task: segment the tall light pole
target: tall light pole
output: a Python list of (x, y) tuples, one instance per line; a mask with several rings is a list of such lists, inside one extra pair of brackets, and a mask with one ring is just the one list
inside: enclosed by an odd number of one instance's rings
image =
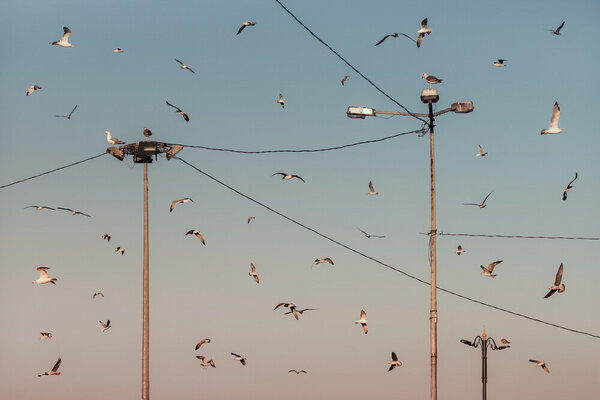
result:
[(487, 376), (487, 349), (488, 347), (494, 350), (502, 350), (511, 347), (506, 345), (497, 346), (493, 338), (490, 337), (488, 338), (485, 332), (485, 328), (484, 326), (482, 336), (476, 336), (472, 342), (461, 338), (460, 342), (466, 345), (476, 348), (480, 346), (481, 347), (482, 357), (482, 399), (486, 400), (487, 396), (486, 392)]
[(437, 400), (437, 286), (436, 269), (437, 265), (436, 260), (436, 205), (435, 180), (434, 121), (435, 117), (451, 111), (458, 113), (468, 113), (473, 111), (474, 107), (472, 101), (462, 101), (454, 103), (449, 108), (433, 113), (433, 104), (439, 100), (439, 96), (436, 89), (424, 89), (421, 94), (421, 98), (422, 102), (428, 104), (428, 114), (381, 111), (366, 107), (348, 107), (347, 112), (347, 117), (354, 118), (363, 119), (367, 116), (375, 116), (378, 114), (383, 114), (413, 116), (429, 117), (430, 146), (430, 177), (431, 189), (430, 193), (431, 215), (430, 246), (430, 311), (429, 315), (430, 323), (430, 386), (431, 400)]
[(148, 163), (152, 163), (153, 156), (157, 159), (159, 153), (166, 153), (167, 159), (171, 159), (176, 154), (184, 148), (180, 145), (173, 145), (152, 141), (141, 141), (141, 142), (125, 145), (118, 148), (114, 147), (107, 148), (107, 152), (122, 161), (125, 155), (133, 155), (134, 163), (144, 163), (144, 202), (143, 225), (143, 244), (144, 248), (143, 253), (143, 321), (142, 344), (142, 400), (149, 400), (149, 290), (149, 248), (148, 207)]

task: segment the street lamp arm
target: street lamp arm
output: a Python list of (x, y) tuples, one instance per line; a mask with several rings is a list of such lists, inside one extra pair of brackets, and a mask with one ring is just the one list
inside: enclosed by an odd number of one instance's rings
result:
[[(443, 114), (454, 110), (454, 108), (450, 107), (445, 109), (434, 113), (434, 117), (436, 117)], [(416, 115), (418, 115), (417, 113)]]
[[(430, 114), (418, 113), (408, 113), (402, 112), (384, 111), (374, 110), (374, 113), (377, 114), (394, 115), (411, 116), (428, 117), (429, 115)], [(451, 109), (447, 110), (451, 112)]]

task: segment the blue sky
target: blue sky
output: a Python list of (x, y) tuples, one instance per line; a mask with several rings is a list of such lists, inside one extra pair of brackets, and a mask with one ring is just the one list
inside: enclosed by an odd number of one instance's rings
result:
[[(246, 150), (320, 148), (373, 139), (420, 128), (420, 122), (409, 117), (350, 119), (344, 113), (350, 104), (395, 112), (399, 109), (299, 26), (275, 1), (120, 2), (31, 1), (0, 3), (1, 60), (0, 185), (105, 152), (105, 129), (126, 143), (142, 140), (142, 127), (149, 127), (158, 141)], [(211, 181), (179, 161), (162, 159), (150, 165), (151, 389), (152, 397), (297, 399), (384, 396), (421, 399), (429, 394), (429, 288), (361, 257), (292, 224)], [(316, 1), (284, 2), (303, 22), (400, 103), (415, 112), (427, 112), (419, 97), (425, 72), (440, 77), (438, 111), (459, 100), (472, 100), (476, 109), (470, 114), (447, 113), (436, 120), (437, 212), (439, 232), (451, 232), (598, 237), (600, 172), (596, 150), (600, 144), (594, 112), (599, 109), (597, 67), (598, 1), (477, 2)], [(142, 167), (107, 156), (1, 190), (0, 296), (2, 312), (0, 383), (6, 398), (132, 398), (140, 395), (141, 355)], [(429, 231), (429, 138), (409, 135), (383, 142), (323, 153), (244, 155), (185, 148), (180, 157), (252, 197), (360, 251), (428, 280), (427, 237), (419, 233)], [(480, 353), (458, 342), (481, 333), (483, 324), (491, 337), (512, 340), (511, 350), (489, 353), (488, 394), (498, 397), (597, 398), (599, 339), (542, 325), (439, 293), (439, 399), (463, 399), (480, 395)], [(596, 316), (599, 242), (438, 237), (438, 285), (491, 304), (596, 335), (600, 333)], [(377, 48), (372, 45), (391, 31), (414, 35), (426, 16), (433, 31), (419, 50), (406, 38), (390, 38)], [(302, 308), (319, 308), (297, 321), (271, 309), (278, 303), (290, 301)], [(564, 263), (566, 292), (543, 299), (560, 263)], [(201, 368), (192, 348), (205, 336), (213, 341), (199, 352), (216, 361), (217, 369)], [(544, 136), (555, 100), (561, 105), (560, 135)], [(31, 285), (40, 265), (50, 266), (58, 285)], [(33, 204), (74, 208), (92, 215), (90, 219), (58, 211), (23, 209)], [(479, 265), (502, 259), (494, 279), (481, 277)], [(63, 25), (72, 29), (69, 49), (47, 44), (60, 38)], [(352, 323), (363, 308), (371, 324), (368, 336)], [(60, 357), (62, 376), (37, 378)], [(307, 182), (281, 180), (271, 174), (281, 171), (301, 175)], [(485, 209), (462, 206), (462, 202), (477, 202), (493, 190)], [(405, 365), (387, 374), (391, 350)], [(166, 99), (189, 113), (189, 124), (164, 103)], [(549, 376), (527, 361), (532, 357), (548, 362)], [(167, 212), (172, 200), (188, 196), (195, 200)], [(562, 189), (579, 173), (567, 201), (561, 201)], [(310, 266), (315, 258), (331, 257), (336, 265)], [(201, 230), (207, 245), (184, 233), (191, 229)], [(248, 357), (245, 368), (231, 358), (230, 351)], [(258, 285), (248, 276), (253, 262), (262, 280)], [(110, 319), (114, 327), (103, 334), (97, 321)], [(235, 36), (240, 24), (250, 19), (258, 23)], [(77, 106), (71, 120), (53, 117)], [(543, 30), (557, 27), (567, 21), (560, 37)], [(387, 238), (367, 240), (356, 228)], [(508, 59), (506, 69), (491, 66), (496, 58)], [(288, 369), (307, 369), (307, 376), (287, 375)], [(39, 341), (40, 330), (54, 333), (52, 340)], [(195, 74), (180, 69), (175, 58), (195, 69)], [(32, 83), (43, 87), (29, 96), (23, 95)], [(478, 144), (490, 153), (484, 158), (475, 157)], [(367, 196), (370, 179), (380, 195)], [(287, 102), (284, 110), (275, 102), (281, 92)], [(468, 251), (459, 257), (453, 253), (459, 243)], [(114, 235), (110, 244), (99, 238), (104, 232)], [(100, 289), (106, 297), (92, 301), (92, 294)], [(127, 250), (123, 257), (113, 251), (119, 245)]]

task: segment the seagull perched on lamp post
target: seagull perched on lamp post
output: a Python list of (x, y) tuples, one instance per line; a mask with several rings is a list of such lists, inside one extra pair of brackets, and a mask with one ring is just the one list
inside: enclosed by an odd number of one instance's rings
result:
[(104, 131), (104, 132), (107, 136), (107, 142), (112, 145), (120, 144), (124, 144), (126, 143), (116, 138), (111, 136), (111, 132), (108, 130)]
[(49, 44), (56, 45), (63, 47), (74, 47), (68, 41), (69, 37), (71, 34), (71, 30), (67, 27), (63, 27), (63, 32), (64, 32), (60, 40), (52, 42)]
[(426, 74), (428, 73), (423, 73), (422, 78), (425, 78), (428, 83), (429, 83), (430, 87), (435, 84), (441, 83), (442, 81), (442, 79), (440, 79), (432, 75)]

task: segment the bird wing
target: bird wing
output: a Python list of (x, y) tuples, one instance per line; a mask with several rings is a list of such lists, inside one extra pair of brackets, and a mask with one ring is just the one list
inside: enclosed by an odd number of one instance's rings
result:
[(494, 267), (504, 261), (502, 260), (498, 260), (500, 261), (497, 261), (490, 263), (488, 269), (490, 273), (493, 272)]
[(204, 245), (205, 245), (205, 241), (202, 235), (198, 232), (196, 233), (195, 234), (202, 243)]
[(58, 207), (57, 208), (57, 209), (64, 210), (68, 211), (73, 213), (75, 211), (73, 210), (68, 208)]
[(246, 221), (248, 221), (248, 225), (254, 217), (251, 216), (247, 218), (249, 219)]
[(369, 183), (369, 188), (371, 192), (374, 192), (374, 188), (371, 180)]
[(255, 267), (251, 262), (251, 271), (254, 273), (256, 273), (256, 269)]
[(413, 41), (414, 42), (416, 41), (410, 36), (404, 33), (398, 33), (398, 34), (403, 36)]
[(481, 269), (486, 272), (492, 272), (490, 271), (485, 267), (482, 265), (480, 265)]
[(76, 109), (78, 105), (76, 105), (69, 114), (68, 117), (69, 119), (73, 113)]
[(392, 351), (391, 356), (393, 361), (398, 361), (398, 359), (394, 351), (393, 353)]
[(85, 213), (77, 211), (77, 212), (74, 213), (77, 214), (83, 215), (88, 217), (92, 217), (91, 216)]
[(544, 298), (548, 298), (554, 294), (557, 290), (555, 289), (550, 289), (548, 293), (544, 296)]
[(530, 359), (529, 361), (537, 364), (542, 362), (538, 360), (536, 360)]
[(550, 373), (550, 372), (545, 363), (544, 363), (540, 366), (548, 373)]
[(483, 150), (481, 146), (479, 144), (478, 147), (479, 154), (483, 154)]
[(282, 172), (279, 172), (275, 173), (271, 176), (280, 175), (281, 175), (285, 177), (287, 174)]
[(237, 354), (232, 352), (231, 355), (235, 356), (236, 357), (241, 357), (241, 356)]
[(358, 230), (362, 232), (365, 236), (369, 236), (369, 234), (361, 229), (359, 228), (357, 228)]
[(294, 177), (299, 179), (304, 182), (305, 182), (303, 178), (297, 175), (292, 175), (293, 179)]
[(393, 370), (395, 368), (395, 364), (394, 364), (390, 365), (390, 366), (388, 370), (388, 372)]
[(181, 111), (179, 108), (173, 105), (167, 101), (166, 100), (166, 104), (174, 108), (179, 112)]
[(363, 310), (361, 310), (360, 318), (363, 319), (366, 317), (366, 312)]
[[(205, 356), (199, 355), (197, 355), (196, 358), (197, 358), (204, 362), (205, 360)], [(196, 346), (196, 350), (197, 350), (199, 346)]]
[(484, 205), (489, 196), (493, 193), (491, 191), (484, 199), (482, 203), (480, 204), (483, 205)]
[(107, 326), (106, 324), (101, 321), (99, 321), (100, 325), (104, 328), (108, 327)]
[(569, 183), (567, 186), (567, 187), (571, 187), (571, 185), (578, 177), (578, 173), (576, 172), (575, 178), (571, 181)]
[(417, 46), (419, 49), (422, 42), (424, 37), (424, 33), (420, 33), (418, 37), (416, 42), (417, 44)]
[(334, 262), (329, 258), (325, 258), (325, 261), (329, 262), (331, 265), (334, 265)]
[(364, 324), (361, 324), (364, 332), (366, 335), (368, 332), (368, 327), (366, 323), (362, 323)]
[(560, 115), (560, 108), (558, 102), (555, 102), (552, 113), (550, 123), (550, 128), (558, 128), (558, 126)]
[(182, 66), (185, 64), (181, 61), (177, 59), (174, 60), (177, 62)]
[(376, 238), (385, 238), (385, 236), (383, 235), (371, 235), (371, 237)]
[(62, 361), (60, 357), (55, 364), (52, 369), (52, 372), (56, 372), (60, 366), (61, 365), (61, 361)]
[(564, 20), (558, 28), (557, 28), (555, 32), (558, 34), (563, 27), (564, 27), (565, 22)]
[(189, 122), (190, 119), (189, 119), (188, 115), (184, 112), (180, 110), (178, 111), (181, 112), (183, 117), (186, 122)]
[(61, 41), (68, 41), (68, 39), (71, 33), (71, 30), (67, 27), (63, 27), (64, 34), (62, 36)]
[(280, 303), (272, 310), (274, 310), (281, 306), (286, 307), (288, 307), (289, 303)]
[(37, 270), (38, 270), (40, 274), (40, 278), (49, 278), (49, 276), (47, 272), (48, 267), (38, 267)]
[(244, 23), (239, 29), (236, 34), (237, 35), (239, 35), (246, 26)]
[(386, 35), (373, 46), (377, 46), (387, 39), (390, 35), (391, 34), (388, 34)]
[(421, 27), (424, 29), (427, 29), (428, 18), (424, 18), (426, 19), (423, 19), (421, 23)]
[(177, 204), (181, 202), (182, 202), (183, 199), (178, 199), (180, 200), (174, 200), (171, 204), (170, 208), (170, 212), (172, 212), (172, 211)]
[(556, 275), (554, 284), (555, 286), (559, 286), (561, 283), (563, 272), (563, 263), (560, 264), (562, 265), (560, 265)]
[(186, 70), (187, 68), (190, 72), (195, 73), (195, 71), (189, 67), (186, 66)]

